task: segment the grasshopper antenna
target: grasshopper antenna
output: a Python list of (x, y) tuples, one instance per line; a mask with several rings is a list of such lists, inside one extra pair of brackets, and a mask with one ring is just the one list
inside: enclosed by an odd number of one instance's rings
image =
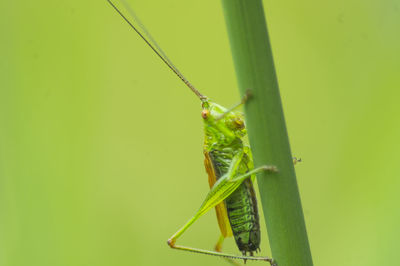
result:
[(124, 0), (120, 0), (124, 6), (129, 14), (133, 19), (138, 26), (137, 28), (133, 24), (111, 0), (107, 0), (108, 2), (117, 12), (129, 25), (135, 31), (155, 53), (179, 78), (183, 81), (188, 88), (192, 90), (192, 92), (196, 94), (199, 99), (203, 102), (207, 100), (207, 97), (199, 92), (183, 75), (173, 64), (170, 59), (169, 59), (149, 33), (145, 28), (128, 4)]

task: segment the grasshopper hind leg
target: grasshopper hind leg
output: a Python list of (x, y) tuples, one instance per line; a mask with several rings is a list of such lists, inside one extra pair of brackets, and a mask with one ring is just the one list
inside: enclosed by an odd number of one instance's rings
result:
[[(221, 233), (221, 235), (216, 244), (214, 249), (215, 249), (216, 252), (222, 253), (222, 248), (225, 238)], [(222, 257), (223, 259), (229, 263), (234, 266), (243, 266), (240, 263), (229, 257)], [(264, 258), (266, 259), (264, 260), (269, 262), (271, 266), (277, 266), (276, 262), (271, 258)], [(243, 251), (242, 253), (243, 257), (242, 258), (245, 265), (249, 258), (246, 253), (246, 251)], [(250, 257), (252, 257), (254, 256), (253, 252), (250, 252)], [(259, 252), (261, 250), (259, 249), (255, 252)], [(237, 260), (240, 257), (236, 257)]]
[[(269, 262), (272, 266), (276, 266), (275, 261), (271, 258), (267, 257), (249, 256), (240, 256), (233, 254), (225, 253), (214, 251), (178, 245), (176, 243), (177, 239), (198, 219), (208, 211), (213, 208), (226, 198), (246, 179), (262, 171), (274, 172), (278, 171), (275, 166), (264, 166), (253, 169), (242, 175), (236, 176), (234, 171), (232, 170), (228, 173), (220, 178), (213, 186), (207, 195), (206, 198), (194, 216), (180, 229), (173, 235), (172, 235), (167, 242), (170, 247), (174, 249), (202, 254), (217, 256), (232, 259), (237, 259)], [(217, 242), (217, 247), (222, 246), (223, 239)], [(244, 155), (239, 153), (238, 157)]]

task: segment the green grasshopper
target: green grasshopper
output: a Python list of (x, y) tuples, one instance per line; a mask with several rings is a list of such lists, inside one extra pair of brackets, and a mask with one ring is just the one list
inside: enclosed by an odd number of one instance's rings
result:
[[(259, 251), (260, 239), (260, 228), (256, 197), (253, 184), (256, 174), (262, 171), (274, 172), (278, 170), (273, 166), (265, 166), (254, 168), (250, 147), (244, 144), (242, 139), (247, 135), (242, 114), (234, 110), (245, 103), (251, 94), (249, 92), (240, 103), (229, 109), (223, 107), (211, 101), (197, 90), (181, 73), (172, 63), (144, 27), (133, 11), (123, 0), (120, 1), (134, 22), (129, 20), (111, 0), (107, 0), (111, 5), (161, 59), (195, 94), (200, 99), (202, 106), (201, 116), (204, 122), (205, 139), (204, 144), (205, 166), (208, 176), (210, 190), (200, 208), (192, 218), (168, 240), (168, 244), (171, 248), (199, 253), (224, 257), (233, 263), (232, 259), (268, 261), (272, 265), (277, 265), (272, 258), (253, 256), (254, 252)], [(204, 250), (195, 248), (176, 245), (177, 239), (199, 218), (215, 206), (221, 235), (215, 247), (215, 251)], [(243, 256), (240, 256), (221, 252), (224, 239), (233, 235), (237, 245)]]

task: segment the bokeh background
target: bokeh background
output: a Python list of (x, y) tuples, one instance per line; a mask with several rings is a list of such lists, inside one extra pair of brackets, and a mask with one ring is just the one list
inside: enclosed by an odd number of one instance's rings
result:
[[(0, 266), (169, 265), (227, 265), (222, 259), (170, 250), (165, 241), (195, 212), (208, 190), (207, 178), (203, 167), (202, 140), (203, 135), (199, 101), (188, 90), (160, 61), (105, 1), (0, 1)], [(399, 206), (400, 174), (399, 160), (400, 112), (400, 1), (384, 0), (294, 1), (268, 1), (264, 2), (291, 145), (293, 154), (304, 160), (296, 169), (313, 257), (315, 265), (397, 265), (400, 216)], [(196, 1), (171, 0), (131, 1), (131, 5), (176, 65), (202, 92), (223, 105), (230, 106), (239, 99), (234, 71), (220, 2), (212, 0)], [(181, 239), (181, 243), (204, 248), (212, 248), (219, 235), (214, 212), (210, 212), (190, 229)], [(262, 247), (264, 255), (270, 254), (265, 230)], [(231, 238), (226, 243), (226, 251), (238, 252)]]

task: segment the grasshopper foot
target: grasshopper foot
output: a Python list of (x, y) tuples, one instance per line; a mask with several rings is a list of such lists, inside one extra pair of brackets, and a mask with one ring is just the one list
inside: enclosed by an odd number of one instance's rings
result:
[(246, 92), (241, 101), (241, 104), (244, 104), (251, 98), (253, 94), (252, 95), (252, 91), (251, 89), (247, 89)]
[(302, 159), (301, 158), (293, 157), (293, 164), (296, 165), (298, 163), (302, 162)]
[(265, 166), (261, 166), (261, 168), (262, 170), (274, 173), (278, 172), (278, 168), (276, 166), (270, 165), (263, 165)]
[(277, 262), (273, 259), (271, 257), (270, 261), (269, 261), (271, 266), (278, 266)]

